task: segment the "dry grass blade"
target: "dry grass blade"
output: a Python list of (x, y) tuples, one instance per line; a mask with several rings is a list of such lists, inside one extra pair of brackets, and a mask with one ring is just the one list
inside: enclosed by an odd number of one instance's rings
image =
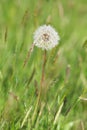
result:
[(6, 43), (7, 40), (8, 28), (6, 26), (5, 30), (4, 39)]
[(83, 121), (80, 121), (81, 130), (85, 130)]
[(80, 100), (87, 101), (87, 98), (81, 97), (79, 97)]
[(32, 52), (34, 48), (34, 44), (32, 44), (31, 48), (29, 50), (26, 58), (24, 62), (23, 66), (24, 68), (28, 60), (29, 59)]
[(61, 18), (64, 18), (64, 11), (63, 6), (61, 2), (58, 2), (59, 15)]
[(23, 25), (25, 25), (28, 20), (29, 16), (29, 12), (28, 9), (26, 10), (21, 23)]
[(26, 85), (27, 87), (28, 88), (30, 84), (34, 77), (35, 73), (35, 68), (34, 68), (31, 75), (28, 80)]
[(55, 117), (53, 124), (55, 125), (57, 122), (59, 118), (62, 108), (64, 103), (63, 102), (60, 106), (58, 111)]
[(24, 119), (23, 120), (21, 125), (21, 129), (24, 125), (24, 124), (26, 121), (32, 109), (32, 107), (30, 107), (30, 108), (27, 112)]
[(39, 120), (43, 112), (44, 106), (45, 108), (45, 103), (42, 103), (41, 106), (41, 108), (39, 112), (38, 117), (36, 122), (36, 126), (39, 125)]

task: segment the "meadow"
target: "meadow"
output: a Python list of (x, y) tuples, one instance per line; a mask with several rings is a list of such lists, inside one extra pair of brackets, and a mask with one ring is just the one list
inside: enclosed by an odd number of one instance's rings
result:
[[(0, 0), (0, 130), (87, 130), (87, 0), (26, 0)], [(28, 52), (33, 42), (33, 35), (35, 30), (40, 26), (45, 24), (50, 25), (54, 27), (58, 33), (60, 37), (60, 41), (58, 45), (54, 49), (46, 51), (46, 63), (44, 73), (45, 77), (43, 87), (40, 95), (39, 96), (42, 72), (43, 60), (43, 54), (44, 52), (41, 48), (35, 47), (28, 60), (25, 66), (23, 66), (25, 60)]]

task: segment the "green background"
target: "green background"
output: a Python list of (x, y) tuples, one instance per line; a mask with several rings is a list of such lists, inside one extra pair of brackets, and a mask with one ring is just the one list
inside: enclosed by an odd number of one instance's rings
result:
[[(87, 130), (87, 0), (40, 0), (0, 0), (0, 130), (78, 130)], [(59, 34), (61, 39), (59, 45), (55, 48), (50, 51), (47, 51), (47, 61), (45, 69), (45, 82), (41, 99), (41, 104), (35, 118), (36, 118), (33, 125), (33, 115), (37, 101), (38, 96), (37, 96), (40, 88), (40, 84), (42, 72), (43, 56), (43, 51), (39, 48), (35, 47), (28, 62), (25, 67), (23, 67), (24, 61), (27, 55), (28, 51), (31, 46), (33, 42), (33, 34), (36, 29), (40, 26), (45, 24), (49, 24), (53, 26)], [(28, 117), (26, 119), (25, 117), (27, 113)], [(54, 122), (56, 118), (56, 124)], [(58, 113), (60, 115), (57, 117)]]

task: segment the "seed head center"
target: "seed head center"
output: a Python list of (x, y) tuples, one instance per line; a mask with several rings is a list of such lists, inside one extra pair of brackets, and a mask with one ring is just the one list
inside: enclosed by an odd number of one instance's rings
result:
[(49, 39), (49, 35), (45, 33), (45, 34), (42, 35), (42, 39), (45, 41), (48, 41)]

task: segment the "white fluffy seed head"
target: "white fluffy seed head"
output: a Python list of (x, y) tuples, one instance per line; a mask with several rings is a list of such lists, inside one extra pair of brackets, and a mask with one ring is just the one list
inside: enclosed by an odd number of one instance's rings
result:
[(47, 50), (51, 49), (56, 46), (59, 42), (60, 38), (58, 34), (55, 30), (54, 28), (49, 25), (45, 25), (41, 26), (35, 31), (34, 36), (34, 42), (35, 46), (36, 46), (43, 49), (43, 50)]

